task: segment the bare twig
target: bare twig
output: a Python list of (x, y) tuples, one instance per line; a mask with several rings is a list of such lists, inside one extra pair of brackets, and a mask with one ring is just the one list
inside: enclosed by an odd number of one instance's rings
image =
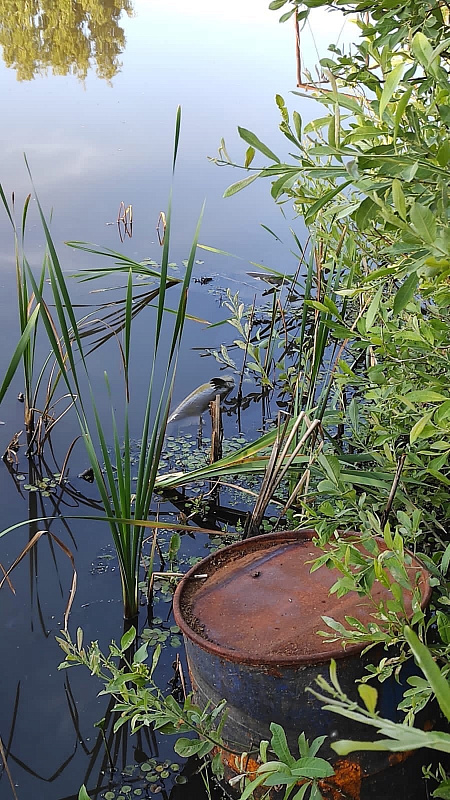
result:
[(18, 431), (20, 432), (15, 433), (2, 456), (3, 461), (8, 464), (18, 464), (19, 460), (17, 454), (20, 446), (19, 441), (21, 434), (22, 436), (23, 431)]
[(241, 419), (240, 415), (242, 399), (242, 386), (245, 369), (253, 324), (256, 300), (256, 295), (254, 295), (253, 302), (249, 317), (247, 335), (245, 343), (244, 353), (237, 393), (237, 413), (238, 429), (241, 433)]
[(9, 768), (7, 762), (7, 757), (5, 753), (2, 741), (0, 736), (0, 753), (3, 763), (5, 771), (9, 780), (14, 800), (18, 800), (18, 798)]
[(405, 463), (406, 457), (405, 453), (401, 455), (401, 456), (398, 462), (394, 478), (386, 506), (381, 518), (381, 527), (384, 528), (389, 516), (395, 495), (397, 490), (401, 475)]
[(14, 595), (16, 594), (15, 590), (12, 584), (7, 572), (1, 563), (0, 564), (0, 570), (3, 574), (6, 581), (11, 591)]
[(223, 432), (221, 406), (221, 398), (219, 394), (217, 394), (214, 401), (211, 402), (209, 407), (211, 416), (212, 429), (211, 440), (210, 463), (211, 465), (222, 458), (222, 448)]
[(295, 33), (295, 44), (296, 66), (296, 81), (298, 87), (302, 87), (302, 75), (301, 77), (302, 69), (301, 53), (300, 38), (300, 31), (298, 18), (296, 10), (293, 16), (294, 21)]

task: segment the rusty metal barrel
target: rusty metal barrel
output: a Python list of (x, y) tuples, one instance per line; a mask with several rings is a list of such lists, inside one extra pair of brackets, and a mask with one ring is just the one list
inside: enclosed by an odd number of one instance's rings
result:
[[(318, 674), (328, 678), (329, 660), (336, 659), (339, 680), (344, 692), (357, 699), (355, 683), (362, 677), (365, 665), (377, 659), (373, 650), (361, 656), (364, 645), (350, 645), (344, 650), (340, 644), (316, 635), (327, 627), (321, 617), (325, 615), (346, 625), (346, 616), (354, 617), (366, 625), (373, 619), (374, 604), (353, 591), (340, 598), (328, 592), (339, 575), (337, 570), (323, 567), (311, 573), (311, 561), (321, 553), (312, 544), (313, 529), (258, 536), (224, 548), (207, 557), (190, 570), (179, 584), (174, 599), (175, 620), (183, 633), (191, 682), (195, 700), (201, 707), (226, 699), (228, 714), (223, 732), (224, 748), (221, 753), (227, 779), (247, 769), (258, 768), (251, 754), (256, 753), (261, 739), (270, 738), (269, 724), (275, 721), (284, 727), (293, 754), (297, 756), (297, 738), (303, 730), (310, 741), (317, 736), (328, 736), (319, 754), (333, 763), (335, 776), (320, 787), (324, 796), (337, 800), (375, 800), (394, 797), (396, 780), (398, 790), (405, 789), (409, 800), (420, 800), (425, 796), (416, 760), (403, 753), (364, 752), (339, 759), (329, 745), (338, 738), (371, 740), (374, 730), (322, 709), (322, 704), (306, 688), (314, 685)], [(377, 709), (381, 715), (400, 722), (397, 706), (403, 694), (407, 671), (404, 666), (401, 683), (389, 679), (378, 685), (379, 699)], [(419, 579), (423, 607), (429, 602), (430, 589), (427, 571), (409, 552), (409, 571)], [(375, 602), (389, 598), (388, 589), (375, 582), (372, 595)], [(404, 605), (411, 611), (410, 598), (406, 592)], [(240, 753), (249, 754), (243, 764)]]

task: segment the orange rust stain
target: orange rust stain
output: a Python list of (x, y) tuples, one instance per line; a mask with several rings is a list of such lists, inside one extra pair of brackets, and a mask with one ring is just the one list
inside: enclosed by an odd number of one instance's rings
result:
[(388, 755), (388, 759), (390, 766), (394, 766), (396, 764), (401, 763), (405, 761), (412, 755), (412, 751), (411, 750), (405, 751), (392, 753)]
[(260, 762), (247, 755), (242, 760), (242, 756), (238, 754), (232, 753), (221, 748), (215, 747), (212, 751), (212, 756), (219, 752), (220, 754), (222, 763), (237, 775), (246, 772), (252, 773), (256, 772), (260, 765)]
[(197, 684), (194, 678), (190, 667), (189, 662), (188, 663), (188, 672), (192, 690), (195, 692), (198, 688)]
[[(231, 778), (243, 773), (250, 773), (249, 778), (251, 778), (251, 774), (256, 772), (261, 763), (248, 756), (242, 757), (241, 755), (231, 753), (221, 748), (215, 747), (212, 752), (212, 756), (219, 752), (224, 769), (224, 777), (227, 782)], [(261, 786), (254, 789), (253, 796), (255, 800), (262, 800), (263, 797), (266, 800), (272, 796), (272, 791), (266, 788)], [(241, 794), (237, 785), (234, 790), (237, 794)], [(232, 793), (234, 791), (229, 789)]]
[(361, 766), (354, 762), (343, 759), (339, 759), (333, 766), (336, 774), (332, 777), (318, 782), (321, 791), (325, 800), (360, 800), (361, 784), (363, 776)]
[(260, 763), (250, 757), (248, 757), (245, 761), (245, 769), (246, 771), (251, 773), (256, 772), (260, 765)]
[[(326, 800), (360, 800), (361, 785), (363, 776), (363, 772), (360, 764), (340, 758), (334, 765), (335, 775), (325, 780), (318, 781), (321, 793)], [(244, 773), (256, 773), (260, 763), (247, 755), (243, 760), (240, 755), (215, 747), (212, 752), (212, 756), (219, 751), (225, 771), (225, 779)], [(272, 796), (272, 791), (262, 786), (255, 789), (254, 796), (255, 800), (263, 797), (267, 799)], [(298, 785), (304, 783), (300, 780)]]

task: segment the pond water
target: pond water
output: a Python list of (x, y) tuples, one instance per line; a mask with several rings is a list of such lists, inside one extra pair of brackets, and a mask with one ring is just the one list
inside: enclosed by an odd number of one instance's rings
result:
[[(240, 260), (198, 251), (189, 305), (190, 312), (212, 322), (227, 316), (220, 302), (227, 288), (249, 303), (262, 288), (246, 274), (253, 260), (283, 272), (296, 270), (288, 224), (260, 183), (225, 201), (222, 191), (242, 174), (210, 164), (206, 156), (215, 156), (222, 136), (238, 162), (244, 150), (235, 129), (238, 124), (254, 131), (282, 157), (286, 152), (273, 95), (295, 89), (294, 35), (291, 25), (278, 25), (277, 16), (258, 1), (217, 3), (150, 0), (91, 0), (87, 3), (36, 1), (32, 18), (24, 5), (0, 2), (0, 43), (3, 49), (0, 82), (4, 108), (0, 181), (8, 200), (14, 191), (17, 218), (31, 186), (22, 154), (26, 157), (66, 273), (92, 266), (96, 258), (65, 246), (67, 239), (88, 241), (122, 251), (136, 260), (161, 258), (156, 229), (159, 212), (165, 209), (169, 192), (176, 107), (182, 105), (181, 143), (174, 187), (174, 211), (171, 260), (178, 265), (186, 258), (202, 204), (207, 199), (200, 242), (240, 256)], [(0, 685), (0, 733), (16, 795), (0, 762), (0, 797), (5, 798), (60, 800), (76, 797), (83, 781), (93, 797), (102, 797), (107, 786), (105, 749), (96, 722), (106, 714), (107, 700), (95, 697), (101, 686), (84, 670), (57, 672), (62, 654), (54, 639), (61, 627), (72, 575), (71, 562), (61, 550), (43, 539), (11, 574), (15, 595), (5, 584), (1, 590), (2, 678)], [(122, 609), (118, 571), (106, 525), (72, 519), (51, 528), (74, 554), (79, 581), (70, 619), (70, 631), (82, 626), (86, 640), (99, 639), (102, 647), (122, 634)], [(52, 500), (22, 487), (32, 484), (22, 447), (15, 479), (3, 462), (0, 471), (1, 528), (56, 512)], [(191, 323), (187, 327), (174, 391), (174, 403), (219, 370), (211, 358), (201, 358), (197, 348), (219, 345), (231, 337), (224, 329)], [(2, 377), (18, 336), (13, 239), (6, 213), (0, 213), (0, 318), (3, 345), (0, 349), (0, 373)], [(171, 743), (142, 737), (134, 741), (116, 739), (109, 744), (118, 769), (147, 757), (173, 760)], [(23, 406), (16, 397), (23, 388), (19, 373), (0, 408), (0, 449), (2, 454), (15, 433), (23, 430)], [(88, 465), (80, 443), (72, 451), (68, 472), (76, 495), (64, 497), (65, 514), (84, 513), (77, 491), (95, 500), (95, 491), (76, 476)], [(138, 398), (148, 356), (150, 322), (148, 313), (137, 320), (133, 336), (137, 364), (130, 382)], [(60, 424), (48, 457), (50, 474), (58, 472), (68, 447), (77, 434), (76, 421), (68, 416)], [(16, 529), (0, 539), (0, 563), (9, 567), (40, 525)], [(113, 395), (123, 387), (117, 350), (112, 347), (92, 354), (93, 374), (108, 370)], [(33, 199), (27, 227), (26, 254), (33, 268), (41, 265), (45, 244)], [(133, 208), (133, 235), (120, 242), (116, 222), (120, 203)], [(202, 537), (183, 549), (184, 570), (191, 555), (208, 553)], [(250, 437), (260, 425), (260, 416), (250, 409), (244, 418), (245, 434)], [(162, 656), (163, 681), (170, 676), (175, 649), (167, 646)], [(336, 24), (323, 18), (320, 46), (335, 38)], [(73, 299), (93, 303), (86, 287), (71, 280)], [(172, 797), (200, 796), (191, 783), (174, 788)], [(311, 102), (298, 99), (296, 105), (307, 119), (314, 113)], [(236, 419), (226, 418), (226, 437), (237, 437)], [(313, 39), (305, 40), (305, 57), (315, 58)], [(276, 231), (280, 242), (261, 227), (261, 223)], [(132, 420), (133, 434), (138, 436), (140, 422)]]

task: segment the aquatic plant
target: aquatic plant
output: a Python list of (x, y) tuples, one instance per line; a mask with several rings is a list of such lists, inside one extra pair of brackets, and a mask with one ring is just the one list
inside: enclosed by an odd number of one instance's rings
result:
[[(23, 400), (24, 404), (24, 420), (27, 436), (28, 446), (31, 442), (34, 434), (35, 412), (37, 405), (37, 396), (46, 367), (40, 368), (36, 378), (35, 354), (37, 327), (39, 317), (40, 307), (36, 302), (28, 274), (28, 264), (23, 251), (27, 216), (31, 194), (27, 197), (24, 204), (20, 231), (18, 231), (14, 217), (14, 196), (10, 205), (0, 184), (0, 195), (7, 215), (13, 229), (14, 241), (19, 327), (21, 336), (10, 365), (6, 372), (0, 388), (0, 403), (14, 375), (19, 363), (23, 364), (24, 384)], [(44, 285), (46, 266), (44, 262), (37, 282), (41, 293)], [(50, 398), (49, 393), (45, 405), (48, 410)], [(46, 412), (44, 408), (43, 417)]]
[(59, 669), (83, 665), (102, 681), (104, 688), (100, 693), (112, 696), (115, 700), (114, 711), (119, 714), (114, 729), (118, 730), (129, 722), (133, 733), (150, 724), (165, 735), (195, 734), (195, 738), (179, 737), (174, 744), (174, 750), (181, 757), (195, 756), (201, 759), (220, 748), (212, 760), (212, 771), (219, 777), (224, 777), (220, 750), (242, 757), (242, 773), (232, 778), (230, 784), (241, 784), (241, 800), (251, 797), (258, 786), (282, 785), (286, 787), (285, 798), (291, 798), (299, 781), (303, 783), (299, 800), (310, 790), (310, 800), (321, 798), (318, 782), (334, 775), (333, 767), (317, 754), (326, 737), (320, 737), (309, 744), (304, 733), (299, 736), (299, 759), (291, 754), (282, 726), (274, 723), (270, 725), (272, 736), (270, 741), (261, 741), (259, 748), (259, 760), (261, 764), (255, 772), (248, 773), (244, 770), (250, 753), (229, 750), (224, 744), (221, 735), (227, 716), (226, 702), (222, 701), (215, 706), (198, 707), (189, 694), (181, 704), (170, 694), (164, 694), (154, 681), (153, 675), (159, 659), (160, 645), (154, 650), (150, 667), (145, 664), (148, 643), (143, 644), (130, 659), (127, 651), (135, 638), (136, 632), (133, 626), (122, 638), (119, 646), (113, 641), (106, 656), (100, 649), (97, 641), (84, 648), (82, 630), (77, 631), (77, 641), (73, 642), (67, 632), (57, 640), (66, 656)]
[[(336, 663), (332, 658), (329, 671), (329, 682), (320, 675), (316, 680), (317, 688), (308, 686), (307, 690), (324, 703), (323, 710), (342, 716), (375, 729), (383, 738), (372, 741), (339, 740), (330, 743), (330, 747), (341, 757), (357, 751), (384, 751), (398, 753), (429, 749), (444, 754), (450, 753), (450, 736), (446, 731), (424, 730), (383, 718), (377, 711), (378, 692), (376, 688), (365, 683), (359, 684), (358, 691), (362, 706), (347, 696), (342, 690), (337, 675)], [(271, 723), (272, 734), (271, 747), (278, 757), (278, 761), (269, 760), (267, 753), (268, 742), (263, 741), (259, 744), (262, 763), (256, 773), (245, 773), (241, 778), (248, 778), (248, 783), (239, 800), (253, 797), (258, 786), (283, 785), (287, 787), (285, 797), (292, 797), (293, 786), (311, 770), (310, 777), (315, 776), (309, 797), (321, 798), (322, 794), (314, 781), (334, 774), (329, 762), (314, 756), (326, 737), (320, 737), (309, 747), (303, 733), (299, 738), (299, 745), (302, 758), (297, 763), (288, 748), (286, 735), (282, 727)], [(405, 627), (405, 635), (417, 662), (433, 688), (445, 719), (450, 720), (450, 688), (446, 676), (437, 666), (430, 651), (420, 641), (412, 629)], [(448, 796), (449, 783), (443, 769), (437, 773), (441, 785), (433, 792), (432, 797), (444, 798)], [(306, 796), (308, 784), (304, 783), (295, 796), (298, 800)], [(299, 776), (302, 760), (306, 768), (304, 775)]]
[[(428, 731), (393, 722), (383, 718), (376, 712), (377, 700), (377, 689), (364, 683), (359, 686), (359, 694), (365, 706), (364, 710), (345, 695), (339, 683), (336, 672), (336, 665), (333, 660), (330, 667), (330, 684), (322, 676), (317, 679), (319, 690), (312, 688), (308, 689), (319, 699), (325, 702), (324, 709), (373, 727), (381, 734), (388, 738), (372, 741), (338, 741), (330, 744), (337, 754), (343, 756), (358, 750), (384, 750), (394, 752), (414, 750), (428, 748), (444, 753), (450, 753), (450, 734), (440, 731)], [(445, 720), (450, 721), (450, 688), (446, 673), (437, 666), (431, 652), (419, 639), (411, 628), (405, 627), (405, 636), (417, 663), (432, 688)]]
[(225, 702), (202, 709), (193, 703), (191, 694), (187, 696), (181, 705), (171, 693), (164, 694), (153, 678), (161, 654), (161, 646), (157, 645), (153, 651), (150, 665), (146, 664), (149, 644), (145, 641), (130, 658), (130, 649), (136, 639), (136, 629), (132, 625), (118, 644), (111, 642), (107, 656), (102, 652), (97, 642), (91, 642), (87, 647), (83, 647), (83, 632), (78, 628), (76, 642), (72, 640), (67, 630), (57, 640), (65, 655), (65, 660), (58, 666), (60, 670), (82, 665), (105, 684), (99, 695), (111, 695), (115, 701), (114, 709), (119, 715), (114, 726), (114, 732), (129, 722), (133, 733), (151, 724), (157, 730), (166, 734), (177, 735), (194, 731), (199, 737), (195, 739), (178, 738), (174, 746), (175, 752), (182, 757), (196, 755), (201, 758), (211, 752), (215, 746), (222, 746), (221, 733), (226, 719)]
[(298, 738), (299, 758), (293, 755), (288, 745), (286, 735), (282, 727), (275, 723), (271, 723), (270, 728), (272, 735), (270, 742), (266, 740), (260, 741), (259, 754), (259, 760), (262, 762), (255, 772), (246, 772), (236, 778), (240, 780), (243, 787), (240, 800), (246, 800), (253, 795), (259, 786), (268, 787), (278, 786), (285, 787), (284, 800), (302, 800), (307, 797), (311, 800), (320, 800), (323, 796), (320, 789), (322, 781), (326, 788), (326, 779), (334, 776), (334, 768), (324, 759), (316, 755), (327, 736), (318, 737), (310, 743), (303, 732)]
[[(131, 471), (130, 400), (129, 372), (132, 359), (133, 267), (127, 264), (127, 284), (123, 323), (123, 344), (120, 349), (124, 377), (123, 422), (120, 430), (114, 411), (115, 399), (111, 401), (112, 453), (108, 433), (100, 415), (91, 382), (87, 356), (87, 346), (84, 342), (84, 321), (77, 320), (66, 281), (43, 210), (36, 194), (36, 199), (48, 250), (45, 267), (37, 281), (25, 260), (25, 279), (32, 288), (37, 305), (33, 316), (24, 326), (0, 392), (0, 402), (22, 357), (33, 347), (35, 324), (38, 314), (46, 332), (59, 372), (59, 378), (64, 384), (75, 409), (95, 480), (111, 531), (119, 562), (125, 617), (133, 618), (138, 612), (138, 584), (144, 531), (149, 524), (148, 517), (168, 417), (177, 358), (186, 314), (187, 293), (193, 267), (201, 217), (198, 223), (187, 261), (184, 277), (180, 282), (178, 307), (173, 315), (165, 313), (166, 289), (173, 283), (168, 275), (169, 253), (171, 237), (171, 195), (169, 200), (160, 271), (152, 270), (152, 276), (158, 278), (157, 301), (154, 341), (149, 355), (147, 385), (140, 439), (141, 443), (137, 471), (137, 480), (133, 484)], [(179, 108), (177, 114), (172, 168), (175, 169), (179, 140), (181, 113)], [(54, 314), (50, 315), (49, 307), (44, 298), (44, 274), (49, 277)], [(105, 372), (105, 389), (110, 396), (109, 380)], [(103, 249), (91, 249), (101, 254)]]

